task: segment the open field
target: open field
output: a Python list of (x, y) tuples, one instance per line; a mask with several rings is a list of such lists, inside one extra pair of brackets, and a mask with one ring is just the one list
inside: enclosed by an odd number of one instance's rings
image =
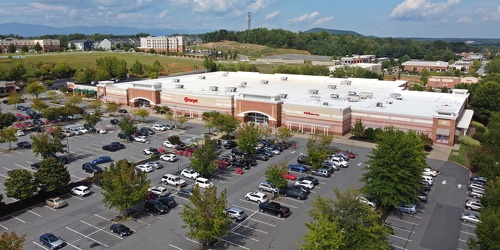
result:
[(267, 46), (251, 44), (247, 44), (231, 41), (222, 41), (224, 42), (205, 43), (200, 45), (194, 46), (190, 46), (189, 49), (204, 50), (208, 50), (229, 51), (229, 50), (233, 51), (237, 50), (239, 54), (242, 54), (247, 56), (251, 59), (263, 58), (270, 55), (291, 54), (302, 54), (309, 55), (309, 52), (303, 50), (287, 49), (282, 49), (272, 48)]
[[(51, 62), (55, 63), (66, 62), (73, 68), (80, 70), (89, 67), (95, 67), (95, 62), (97, 58), (108, 56), (113, 56), (126, 61), (128, 69), (130, 68), (136, 60), (147, 65), (152, 65), (156, 59), (164, 66), (165, 70), (162, 74), (164, 75), (169, 74), (203, 69), (203, 60), (199, 59), (176, 57), (145, 53), (106, 52), (94, 51), (90, 52), (60, 52), (36, 54), (27, 54), (20, 59), (14, 58), (0, 58), (0, 69), (8, 69), (16, 62), (20, 60), (23, 62), (27, 72), (27, 77), (34, 77), (34, 72), (38, 63)], [(14, 57), (20, 54), (17, 54), (13, 55)]]

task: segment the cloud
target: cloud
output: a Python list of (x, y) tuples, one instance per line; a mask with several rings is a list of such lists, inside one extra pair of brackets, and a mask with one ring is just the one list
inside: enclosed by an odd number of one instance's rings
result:
[(302, 22), (313, 18), (319, 15), (319, 12), (315, 11), (317, 12), (313, 12), (309, 14), (305, 14), (301, 16), (295, 18), (289, 19), (287, 20), (290, 22)]
[(329, 21), (333, 19), (333, 17), (324, 17), (326, 18), (322, 18), (315, 21), (314, 22), (315, 25), (322, 25), (324, 23)]
[(279, 11), (275, 11), (271, 13), (267, 15), (266, 14), (265, 20), (269, 20), (274, 18), (280, 14), (280, 13)]
[(158, 15), (159, 18), (162, 19), (170, 17), (168, 16), (169, 14), (169, 10), (165, 10), (161, 12), (158, 14)]
[(215, 12), (219, 13), (228, 11), (237, 7), (241, 7), (243, 1), (239, 0), (168, 0), (173, 4), (182, 6), (194, 12), (200, 13), (211, 12)]
[(255, 12), (256, 12), (267, 7), (271, 2), (270, 0), (256, 0), (256, 1), (247, 6), (248, 11)]
[(460, 17), (455, 21), (458, 23), (464, 24), (466, 23), (470, 23), (472, 20), (470, 18), (466, 17)]
[(454, 6), (460, 3), (460, 0), (446, 0), (446, 2), (434, 3), (429, 0), (405, 0), (399, 4), (395, 7), (390, 15), (391, 18), (398, 20), (430, 20), (440, 18), (442, 18), (442, 15), (446, 13)]

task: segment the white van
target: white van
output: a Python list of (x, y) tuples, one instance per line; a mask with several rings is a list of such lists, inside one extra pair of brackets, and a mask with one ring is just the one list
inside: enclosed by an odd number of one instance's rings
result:
[(208, 180), (208, 179), (200, 177), (198, 177), (195, 181), (195, 185), (199, 186), (201, 188), (205, 188), (213, 186), (213, 183)]
[(182, 179), (179, 176), (170, 174), (166, 174), (162, 177), (162, 181), (164, 184), (176, 186), (180, 186), (182, 187), (187, 185), (187, 183)]
[(433, 183), (433, 178), (430, 176), (422, 175), (422, 178), (423, 180), (428, 182), (430, 186), (431, 185), (432, 187)]

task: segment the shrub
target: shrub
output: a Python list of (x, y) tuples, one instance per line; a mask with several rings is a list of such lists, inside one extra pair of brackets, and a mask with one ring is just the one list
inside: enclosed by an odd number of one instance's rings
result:
[(479, 141), (474, 139), (469, 136), (461, 136), (459, 140), (462, 144), (472, 147), (478, 147), (480, 146), (480, 142)]
[(476, 129), (476, 133), (484, 133), (486, 130), (486, 128), (484, 127), (477, 127)]
[(472, 121), (471, 124), (472, 127), (479, 128), (483, 128), (484, 130), (485, 126), (484, 125), (476, 121)]
[(159, 158), (159, 154), (151, 154), (150, 158), (152, 159), (156, 159)]
[(373, 141), (375, 138), (375, 132), (373, 128), (367, 128), (364, 133), (365, 137), (369, 140)]
[(483, 132), (477, 132), (471, 137), (474, 139), (481, 142), (483, 138), (484, 134)]

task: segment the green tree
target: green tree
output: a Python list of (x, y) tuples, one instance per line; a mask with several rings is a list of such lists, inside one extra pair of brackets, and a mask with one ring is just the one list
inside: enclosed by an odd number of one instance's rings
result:
[(426, 153), (424, 149), (423, 143), (418, 134), (411, 130), (406, 133), (402, 131), (397, 130), (393, 127), (385, 127), (383, 132), (377, 135), (376, 141), (377, 145), (368, 156), (369, 160), (367, 162), (366, 173), (364, 173), (362, 179), (365, 183), (364, 192), (368, 195), (376, 199), (380, 200), (382, 206), (396, 206), (404, 202), (414, 201), (416, 199), (415, 190), (420, 190), (421, 186), (420, 182), (423, 169), (427, 167), (426, 162)]
[(199, 187), (195, 186), (193, 189), (193, 195), (189, 198), (190, 202), (185, 205), (180, 215), (184, 223), (183, 228), (188, 228), (187, 236), (194, 238), (204, 246), (214, 246), (222, 237), (230, 232), (229, 227), (231, 223), (231, 219), (224, 211), (227, 205), (227, 193), (226, 189), (222, 190), (219, 198), (217, 198), (217, 187), (212, 186), (204, 190), (203, 195), (200, 191)]
[(141, 117), (143, 122), (146, 120), (144, 119), (150, 115), (150, 111), (147, 109), (140, 108), (138, 109), (134, 111), (133, 110), (133, 115)]
[(215, 117), (215, 123), (218, 131), (224, 133), (223, 138), (230, 138), (230, 134), (236, 131), (236, 130), (239, 126), (240, 123), (238, 119), (230, 114), (221, 114)]
[(361, 120), (361, 119), (358, 118), (354, 124), (351, 130), (351, 134), (355, 137), (357, 138), (364, 137), (365, 129), (365, 127)]
[(172, 121), (176, 120), (175, 119), (174, 115), (170, 112), (168, 112), (165, 116), (166, 120), (169, 121), (169, 125), (171, 125)]
[(62, 62), (58, 62), (55, 66), (52, 72), (53, 73), (53, 77), (60, 78), (68, 78), (73, 76), (76, 71), (75, 69), (71, 68), (69, 64), (67, 62), (63, 61)]
[(93, 110), (99, 109), (99, 111), (102, 106), (103, 106), (104, 102), (100, 100), (93, 100), (89, 102), (87, 108)]
[(56, 191), (60, 190), (65, 187), (70, 183), (71, 179), (69, 172), (63, 163), (58, 162), (58, 160), (54, 157), (49, 157), (42, 160), (40, 164), (40, 168), (35, 172), (34, 176), (36, 181), (39, 185), (40, 189), (49, 192)]
[(1, 112), (1, 109), (0, 111), (0, 129), (3, 129), (4, 127), (11, 126), (16, 120), (16, 119), (15, 115), (9, 112), (5, 113)]
[(69, 48), (69, 49), (74, 51), (75, 49), (76, 51), (76, 47), (74, 43), (72, 42), (71, 41)]
[(45, 118), (50, 121), (53, 121), (60, 115), (59, 110), (60, 112), (59, 108), (54, 107), (50, 107), (42, 110), (41, 112), (44, 118)]
[(316, 134), (312, 134), (308, 141), (306, 145), (307, 151), (307, 162), (313, 169), (317, 169), (322, 165), (323, 161), (329, 157), (331, 153), (330, 146), (333, 140), (333, 137), (329, 135)]
[(37, 42), (34, 47), (34, 50), (38, 53), (42, 51), (43, 49), (39, 43), (40, 42)]
[(17, 61), (19, 62), (15, 62), (13, 66), (10, 69), (8, 73), (8, 78), (11, 79), (20, 79), (25, 77), (26, 73), (26, 69), (23, 64), (24, 63)]
[(124, 117), (123, 117), (118, 124), (118, 128), (119, 126), (121, 130), (123, 134), (124, 134), (128, 137), (132, 136), (137, 130), (137, 128), (135, 125), (135, 121), (128, 115)]
[(70, 95), (66, 97), (66, 104), (73, 105), (78, 105), (83, 102), (83, 97), (80, 95)]
[(112, 113), (115, 114), (120, 108), (119, 104), (118, 104), (114, 102), (108, 102), (104, 105), (106, 105), (106, 112)]
[[(97, 80), (105, 80), (111, 78), (120, 78), (125, 77), (128, 71), (126, 61), (122, 59), (118, 59), (117, 57), (113, 56), (107, 56), (96, 59), (96, 66), (98, 74), (103, 74), (97, 78), (100, 78)], [(103, 78), (105, 76), (104, 72), (108, 72), (107, 73), (109, 77)]]
[[(75, 81), (79, 83), (88, 82), (90, 82), (96, 78), (96, 70), (92, 68), (84, 68), (84, 69), (80, 71), (75, 74)], [(104, 79), (110, 79), (108, 78), (110, 77), (106, 78)], [(101, 80), (105, 80), (103, 79), (98, 79)]]
[(1, 131), (0, 132), (0, 143), (7, 142), (9, 143), (9, 150), (13, 149), (12, 148), (11, 142), (17, 142), (18, 140), (16, 133), (18, 129), (13, 127), (3, 127)]
[(497, 94), (500, 93), (500, 83), (498, 82), (489, 81), (484, 83), (480, 83), (476, 88), (471, 99), (470, 104), (474, 111), (474, 115), (482, 122), (488, 123), (491, 116), (493, 112), (500, 112), (500, 95)]
[[(216, 150), (216, 146), (214, 142), (210, 140), (210, 136), (205, 135), (204, 140), (204, 144), (195, 151), (191, 160), (190, 166), (196, 171), (203, 174), (210, 176), (214, 173), (217, 167), (215, 161), (218, 158), (219, 154)], [(170, 141), (173, 143), (175, 142)]]
[(12, 44), (12, 43), (8, 45), (7, 50), (8, 53), (14, 53), (16, 52), (16, 48), (14, 44)]
[(46, 88), (43, 84), (37, 81), (35, 82), (29, 83), (25, 89), (25, 92), (31, 95), (35, 96), (35, 98), (38, 98), (38, 96), (48, 90)]
[(293, 132), (290, 128), (283, 126), (281, 127), (279, 127), (277, 131), (277, 138), (279, 138), (283, 143), (287, 143), (290, 138), (293, 137), (294, 133)]
[(286, 188), (288, 183), (287, 179), (285, 179), (284, 174), (285, 176), (288, 172), (287, 166), (285, 162), (283, 162), (278, 165), (279, 164), (270, 164), (267, 168), (265, 172), (265, 176), (267, 181), (271, 183), (273, 187), (276, 187), (282, 190)]
[(37, 111), (41, 112), (44, 109), (48, 108), (48, 106), (42, 98), (34, 98), (32, 99), (31, 108), (32, 108)]
[(58, 153), (66, 153), (66, 146), (62, 142), (61, 137), (56, 136), (52, 136), (46, 132), (41, 132), (30, 136), (32, 143), (33, 151), (37, 157), (40, 155), (44, 158), (46, 158), (51, 155)]
[(102, 120), (102, 115), (99, 109), (95, 109), (93, 113), (92, 114), (88, 114), (84, 115), (84, 126), (89, 126), (93, 127)]
[(21, 52), (25, 53), (29, 51), (29, 50), (28, 46), (24, 45), (21, 47)]
[(470, 249), (475, 250), (484, 250), (499, 249), (500, 244), (500, 240), (498, 236), (500, 229), (500, 207), (483, 207), (480, 213), (480, 217), (481, 223), (478, 224), (475, 230), (475, 233), (477, 237), (477, 240), (471, 237), (468, 242)]
[(16, 108), (16, 105), (22, 102), (22, 94), (17, 92), (13, 90), (9, 93), (9, 97), (7, 99), (9, 105), (14, 105), (14, 108)]
[(237, 144), (240, 151), (246, 152), (252, 154), (255, 150), (256, 146), (258, 145), (258, 141), (261, 137), (261, 131), (257, 125), (253, 122), (249, 122), (251, 123), (245, 123), (241, 126), (237, 130), (240, 136), (237, 140)]
[(204, 112), (202, 115), (202, 118), (205, 124), (206, 125), (204, 126), (208, 128), (208, 132), (210, 135), (212, 127), (213, 128), (216, 127), (216, 119), (220, 114), (220, 112), (216, 111), (212, 111), (208, 112)]
[(8, 172), (8, 177), (4, 184), (6, 193), (7, 196), (15, 199), (22, 200), (33, 197), (35, 196), (37, 192), (38, 186), (34, 179), (32, 173), (25, 169), (16, 169)]
[(183, 124), (187, 122), (188, 118), (183, 115), (181, 115), (177, 117), (176, 122), (180, 123), (179, 124), (179, 128), (183, 128)]
[(320, 249), (339, 250), (344, 249), (344, 245), (343, 241), (344, 235), (342, 231), (343, 229), (337, 220), (329, 219), (328, 216), (322, 213), (319, 213), (316, 218), (309, 222), (306, 222), (307, 232), (303, 237), (304, 243), (300, 245), (301, 249), (306, 250), (315, 250)]
[(109, 168), (105, 168), (102, 177), (102, 187), (101, 191), (103, 196), (103, 204), (108, 208), (115, 208), (120, 211), (123, 211), (144, 200), (144, 198), (147, 194), (151, 182), (143, 171), (135, 171), (134, 164), (124, 159), (111, 164)]
[(19, 236), (14, 231), (10, 232), (3, 232), (1, 236), (0, 237), (0, 249), (5, 250), (22, 250), (24, 249), (23, 245), (26, 239), (26, 234)]
[(487, 146), (500, 148), (500, 111), (494, 111), (496, 112), (492, 112), (490, 117), (489, 118), (489, 122), (487, 128), (488, 128), (484, 134), (482, 143)]
[(471, 166), (478, 168), (482, 176), (486, 177), (487, 179), (492, 180), (500, 176), (500, 168), (499, 164), (500, 154), (500, 148), (496, 147), (491, 147), (483, 145), (480, 147), (476, 148), (473, 152), (469, 154), (469, 159)]
[(213, 61), (210, 57), (205, 57), (203, 64), (203, 67), (209, 72), (213, 72), (217, 71), (217, 64), (214, 62)]
[(144, 73), (144, 65), (136, 60), (134, 64), (132, 66), (130, 70), (132, 74), (139, 76), (142, 76)]

